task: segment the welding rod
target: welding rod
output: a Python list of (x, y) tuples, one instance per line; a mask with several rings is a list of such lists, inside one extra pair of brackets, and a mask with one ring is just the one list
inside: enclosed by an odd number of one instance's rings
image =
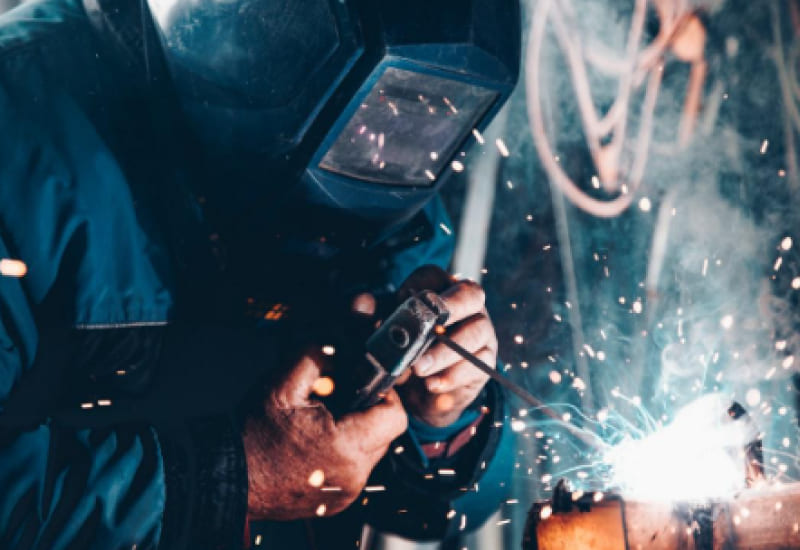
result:
[(564, 420), (553, 409), (521, 387), (504, 376), (470, 352), (455, 342), (441, 331), (436, 330), (436, 339), (468, 361), (499, 384), (516, 395), (525, 402), (556, 421), (578, 439), (598, 450), (605, 450), (608, 446), (599, 436), (576, 426)]

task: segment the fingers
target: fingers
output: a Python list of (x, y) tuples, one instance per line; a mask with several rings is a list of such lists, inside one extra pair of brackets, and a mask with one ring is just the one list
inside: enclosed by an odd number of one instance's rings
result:
[(479, 313), (483, 311), (485, 303), (485, 295), (484, 291), (480, 285), (472, 281), (467, 280), (463, 280), (458, 282), (440, 294), (440, 295), (446, 306), (449, 313), (449, 317), (447, 323), (448, 326), (459, 322), (471, 316)]
[[(424, 382), (427, 390), (432, 393), (439, 394), (449, 393), (461, 388), (480, 389), (487, 381), (489, 376), (466, 360), (461, 360), (444, 370), (425, 379)], [(488, 347), (484, 347), (474, 355), (489, 365), (494, 365), (496, 352)]]
[(375, 297), (369, 293), (363, 293), (356, 296), (353, 300), (351, 306), (353, 313), (368, 317), (372, 317), (375, 313), (377, 308), (377, 303)]
[(364, 411), (353, 412), (344, 416), (337, 421), (337, 427), (341, 435), (346, 439), (359, 442), (360, 446), (367, 452), (374, 452), (378, 451), (382, 454), (391, 442), (407, 430), (407, 416), (399, 397), (394, 390), (390, 390), (383, 401)]
[[(496, 353), (497, 347), (497, 341), (492, 322), (486, 314), (479, 314), (458, 326), (448, 335), (451, 340), (473, 353), (485, 347)], [(429, 376), (453, 365), (463, 359), (460, 355), (439, 341), (433, 345), (413, 366), (414, 372), (419, 376)], [(492, 360), (487, 362), (492, 365), (494, 364), (494, 356)]]

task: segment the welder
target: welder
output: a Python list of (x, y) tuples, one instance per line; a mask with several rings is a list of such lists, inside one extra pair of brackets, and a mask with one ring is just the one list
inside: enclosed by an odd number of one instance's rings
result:
[[(364, 523), (416, 539), (448, 539), (482, 524), (504, 497), (511, 470), (502, 391), (450, 350), (437, 343), (415, 362), (410, 378), (370, 409), (333, 416), (314, 392), (328, 369), (348, 368), (331, 338), (352, 320), (379, 321), (383, 306), (422, 289), (439, 293), (449, 313), (450, 338), (494, 366), (497, 342), (477, 284), (451, 279), (445, 272), (453, 245), (447, 217), (437, 192), (450, 176), (452, 161), (462, 157), (508, 96), (518, 76), (520, 20), (517, 0), (291, 0), (33, 0), (0, 18), (0, 256), (28, 268), (25, 276), (0, 276), (0, 548), (230, 548), (252, 545), (274, 548), (354, 548)], [(343, 345), (364, 343), (357, 331)]]

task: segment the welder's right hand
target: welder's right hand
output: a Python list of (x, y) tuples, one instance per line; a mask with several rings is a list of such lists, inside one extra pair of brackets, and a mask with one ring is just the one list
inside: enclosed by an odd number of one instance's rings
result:
[(357, 498), (373, 468), (386, 452), (391, 441), (407, 430), (407, 416), (397, 395), (392, 389), (384, 401), (365, 411), (351, 413), (336, 420), (320, 401), (312, 398), (313, 388), (321, 375), (323, 359), (321, 355), (311, 352), (303, 355), (279, 384), (269, 391), (260, 411), (246, 420), (243, 435), (249, 480), (248, 513), (249, 519), (287, 520), (334, 514), (344, 509)]

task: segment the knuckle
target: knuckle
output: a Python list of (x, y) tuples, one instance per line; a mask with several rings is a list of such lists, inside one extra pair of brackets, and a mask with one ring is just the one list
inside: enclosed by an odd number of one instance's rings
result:
[(481, 285), (474, 281), (469, 280), (463, 282), (465, 289), (470, 300), (476, 302), (480, 302), (481, 308), (485, 301), (485, 292)]

